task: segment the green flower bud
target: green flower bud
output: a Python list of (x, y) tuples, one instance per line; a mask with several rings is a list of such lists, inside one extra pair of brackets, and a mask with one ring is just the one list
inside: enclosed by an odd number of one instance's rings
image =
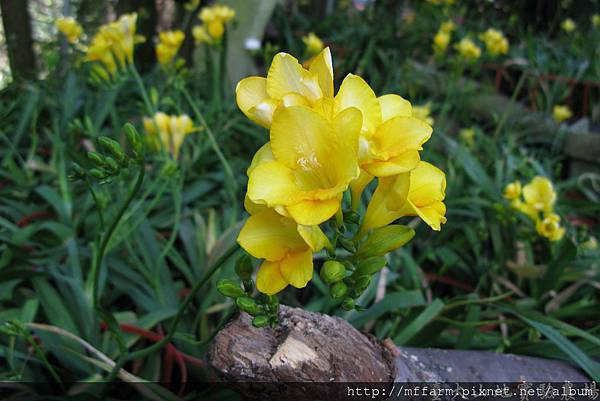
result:
[(376, 273), (382, 269), (386, 265), (386, 261), (385, 257), (381, 256), (374, 256), (376, 257), (371, 257), (360, 261), (356, 270), (355, 275), (372, 275)]
[(251, 277), (254, 270), (252, 264), (250, 257), (246, 255), (241, 256), (236, 262), (235, 269), (236, 274), (243, 280), (249, 280)]
[(111, 172), (118, 172), (120, 167), (117, 161), (111, 157), (110, 156), (105, 158), (106, 164), (109, 170), (111, 170)]
[(361, 245), (355, 255), (356, 257), (361, 258), (384, 255), (402, 246), (412, 239), (415, 234), (414, 230), (409, 227), (401, 225), (391, 225), (375, 229), (374, 229), (366, 240)]
[(87, 153), (87, 155), (88, 159), (94, 163), (97, 167), (101, 167), (105, 166), (105, 161), (104, 157), (100, 154), (96, 152), (91, 151)]
[(371, 277), (373, 277), (368, 275), (364, 275), (356, 278), (354, 284), (354, 289), (357, 293), (361, 293), (368, 287), (371, 282)]
[(352, 253), (356, 251), (356, 247), (353, 241), (343, 237), (339, 237), (337, 241), (341, 244), (343, 248)]
[(329, 260), (324, 263), (320, 271), (320, 276), (326, 284), (331, 284), (337, 282), (344, 279), (346, 273), (346, 269), (344, 265), (340, 262), (335, 260)]
[(348, 291), (348, 286), (342, 281), (340, 281), (336, 283), (330, 288), (330, 294), (332, 298), (337, 299), (343, 298), (347, 293)]
[(257, 328), (261, 328), (267, 326), (269, 323), (269, 317), (265, 315), (257, 315), (257, 316), (253, 318), (252, 323), (253, 326)]
[(126, 123), (123, 128), (128, 142), (132, 149), (136, 159), (141, 160), (142, 156), (143, 145), (142, 140), (139, 134), (133, 125), (129, 123)]
[(84, 169), (78, 164), (77, 163), (73, 163), (72, 168), (72, 173), (68, 176), (69, 180), (74, 181), (84, 178), (86, 174)]
[(360, 216), (357, 212), (353, 211), (349, 211), (349, 212), (344, 213), (344, 221), (349, 224), (358, 224), (360, 221)]
[(121, 161), (125, 158), (125, 154), (120, 144), (116, 141), (110, 138), (105, 136), (98, 137), (98, 142), (100, 145), (102, 147), (113, 156), (116, 160)]
[(239, 285), (236, 281), (229, 279), (220, 279), (217, 284), (217, 290), (224, 296), (233, 298), (237, 298), (246, 295), (244, 291)]
[(93, 169), (89, 170), (89, 174), (93, 177), (97, 179), (103, 179), (107, 176), (106, 172), (100, 169), (96, 168), (91, 168)]
[(252, 315), (256, 315), (260, 313), (261, 309), (254, 299), (251, 298), (246, 296), (241, 296), (236, 299), (236, 303), (239, 308), (239, 309)]
[(354, 309), (355, 307), (355, 303), (354, 299), (350, 298), (346, 298), (343, 302), (342, 304), (342, 308), (345, 310), (349, 311)]

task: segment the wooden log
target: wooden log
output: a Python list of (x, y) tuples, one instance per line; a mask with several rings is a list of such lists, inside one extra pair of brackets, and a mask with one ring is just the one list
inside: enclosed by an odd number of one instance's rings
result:
[[(498, 354), (485, 351), (467, 351), (397, 347), (388, 340), (380, 341), (371, 336), (363, 334), (342, 319), (291, 307), (281, 306), (279, 327), (257, 329), (251, 325), (251, 318), (245, 313), (241, 314), (218, 333), (208, 353), (208, 362), (223, 381), (240, 383), (238, 389), (252, 398), (268, 398), (274, 394), (272, 386), (266, 385), (261, 388), (259, 382), (281, 383), (300, 382), (322, 383), (327, 382), (357, 382), (378, 385), (394, 382), (561, 382), (585, 382), (590, 380), (574, 367), (563, 362), (523, 356)], [(278, 388), (277, 399), (288, 396), (292, 399), (318, 399), (311, 391), (323, 391), (320, 387), (292, 385)]]

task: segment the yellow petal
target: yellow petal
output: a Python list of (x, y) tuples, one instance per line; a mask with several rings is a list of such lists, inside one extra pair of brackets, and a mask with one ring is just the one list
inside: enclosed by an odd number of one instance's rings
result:
[(334, 111), (336, 114), (349, 107), (355, 107), (361, 111), (363, 117), (362, 128), (362, 132), (374, 132), (375, 128), (381, 123), (381, 110), (379, 102), (375, 94), (368, 84), (360, 77), (352, 74), (348, 74), (342, 83), (338, 93), (335, 98), (335, 102)]
[(296, 58), (286, 53), (278, 53), (273, 59), (267, 75), (267, 92), (271, 98), (278, 99), (282, 99), (287, 93), (297, 93), (302, 95), (311, 101), (315, 101), (322, 96), (317, 77), (304, 69), (300, 64)]
[(280, 102), (274, 99), (267, 98), (249, 110), (248, 115), (251, 120), (262, 126), (266, 128), (270, 128), (272, 122), (273, 116)]
[(421, 161), (416, 169), (410, 172), (410, 188), (408, 197), (415, 206), (420, 207), (426, 206), (444, 200), (445, 196), (446, 180), (444, 172), (438, 168), (427, 162)]
[(357, 155), (358, 153), (359, 138), (362, 125), (362, 113), (356, 108), (350, 107), (337, 114), (335, 117), (334, 124), (338, 135), (341, 141), (347, 142), (351, 148), (353, 153)]
[(414, 207), (415, 214), (417, 215), (427, 224), (435, 231), (441, 231), (441, 224), (445, 224), (447, 220), (445, 216), (446, 210), (445, 204), (442, 202), (435, 202), (427, 206), (418, 208)]
[(260, 267), (257, 274), (257, 288), (259, 292), (269, 295), (275, 294), (287, 287), (288, 283), (282, 275), (280, 269), (280, 261), (274, 262), (268, 261), (264, 261)]
[(409, 191), (410, 177), (410, 173), (406, 173), (393, 176), (380, 178), (376, 189), (368, 205), (364, 220), (360, 230), (361, 233), (365, 233), (371, 229), (385, 226), (404, 215), (404, 207), (407, 201)]
[(360, 166), (371, 175), (379, 177), (384, 177), (391, 176), (407, 172), (413, 170), (418, 164), (420, 160), (420, 156), (418, 150), (410, 150), (384, 161), (374, 160), (369, 160)]
[(283, 277), (289, 284), (297, 288), (303, 288), (312, 279), (313, 269), (312, 251), (308, 250), (307, 251), (288, 254), (280, 263), (280, 270)]
[(268, 98), (266, 87), (266, 78), (253, 76), (252, 77), (244, 78), (236, 85), (236, 98), (237, 104), (240, 109), (246, 116), (254, 121), (254, 116), (248, 112)]
[(250, 216), (242, 228), (237, 240), (241, 247), (254, 257), (275, 261), (282, 259), (289, 252), (304, 250), (308, 247), (305, 242), (298, 232), (296, 223), (290, 219), (280, 215), (272, 209), (269, 209)]
[(256, 167), (264, 162), (273, 161), (275, 160), (270, 147), (270, 142), (265, 143), (255, 154), (247, 171), (248, 177)]
[(327, 47), (320, 52), (313, 60), (309, 68), (309, 71), (314, 73), (318, 78), (319, 85), (324, 97), (333, 98), (334, 92), (334, 84), (333, 65), (331, 53), (329, 47)]
[(252, 201), (258, 203), (263, 203), (271, 207), (278, 205), (289, 205), (299, 201), (299, 196), (298, 189), (295, 183), (295, 179), (292, 171), (282, 163), (275, 161), (267, 161), (256, 166), (252, 171), (249, 177), (247, 194)]
[(258, 204), (253, 202), (249, 199), (247, 195), (246, 195), (244, 199), (244, 207), (247, 212), (252, 215), (256, 214), (269, 209), (266, 205), (262, 204)]
[(374, 177), (372, 175), (361, 169), (359, 177), (354, 180), (350, 183), (351, 197), (352, 208), (356, 211), (360, 205), (360, 199), (365, 187), (372, 181)]
[(407, 100), (398, 95), (392, 94), (381, 96), (378, 99), (381, 109), (382, 119), (382, 123), (394, 117), (412, 117), (412, 108), (411, 103)]
[(336, 213), (340, 206), (341, 197), (324, 200), (305, 200), (295, 204), (291, 205), (286, 208), (291, 217), (299, 224), (306, 225), (318, 225), (328, 220)]
[(551, 211), (556, 199), (556, 195), (551, 181), (545, 177), (540, 176), (536, 176), (530, 183), (524, 186), (522, 192), (526, 203), (532, 206), (535, 210), (548, 212)]
[(431, 137), (432, 131), (432, 127), (425, 122), (416, 118), (410, 117), (394, 117), (381, 125), (372, 138), (376, 151), (384, 151), (394, 155), (399, 155), (410, 150), (422, 150), (422, 145)]
[(331, 248), (331, 245), (328, 239), (318, 225), (309, 226), (303, 225), (298, 225), (297, 231), (300, 235), (308, 245), (313, 252), (317, 252), (326, 247)]

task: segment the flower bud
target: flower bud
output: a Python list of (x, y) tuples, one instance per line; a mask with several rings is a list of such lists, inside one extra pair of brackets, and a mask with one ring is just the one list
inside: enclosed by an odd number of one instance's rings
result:
[(346, 269), (344, 265), (340, 262), (335, 260), (327, 260), (323, 265), (320, 271), (320, 275), (325, 283), (330, 284), (337, 282), (344, 279), (346, 273)]
[(72, 172), (68, 177), (70, 181), (76, 181), (84, 178), (86, 173), (80, 165), (76, 163), (73, 163), (72, 168)]
[(245, 281), (251, 278), (253, 272), (253, 268), (251, 260), (248, 255), (245, 255), (236, 260), (235, 271), (238, 276), (241, 279)]
[(371, 282), (371, 278), (372, 276), (367, 275), (363, 275), (356, 278), (354, 284), (354, 289), (357, 293), (361, 293), (368, 287)]
[(236, 299), (236, 303), (239, 308), (239, 309), (252, 315), (257, 315), (261, 310), (259, 306), (254, 299), (251, 298), (246, 296), (241, 296)]
[(261, 328), (266, 326), (269, 324), (269, 320), (268, 316), (264, 315), (257, 315), (257, 316), (253, 318), (252, 323), (253, 326), (257, 328)]
[(88, 159), (94, 163), (97, 167), (101, 167), (105, 166), (105, 162), (104, 157), (100, 154), (96, 152), (91, 151), (87, 153), (87, 155)]
[(89, 174), (93, 177), (97, 179), (103, 179), (106, 177), (106, 173), (102, 170), (97, 168), (91, 168), (93, 169), (89, 170)]
[(116, 160), (121, 161), (125, 158), (125, 154), (120, 144), (116, 141), (112, 139), (105, 136), (98, 137), (98, 142), (107, 152), (111, 153)]
[(409, 227), (401, 225), (391, 225), (379, 228), (373, 230), (365, 242), (362, 243), (355, 255), (360, 258), (385, 255), (385, 254), (398, 248), (405, 244), (413, 238), (415, 234), (414, 230)]
[(338, 238), (339, 243), (341, 244), (343, 248), (352, 253), (356, 251), (356, 247), (353, 241), (343, 237), (339, 237), (341, 238)]
[(244, 291), (239, 285), (236, 281), (229, 279), (221, 279), (217, 284), (217, 290), (224, 296), (233, 298), (237, 298), (246, 295)]
[(119, 165), (115, 159), (109, 156), (105, 158), (105, 161), (108, 168), (111, 172), (118, 172), (119, 170)]
[(350, 298), (346, 298), (343, 302), (342, 304), (342, 308), (345, 310), (349, 311), (354, 309), (355, 307), (355, 303), (354, 299)]
[(330, 294), (332, 298), (337, 299), (343, 298), (347, 293), (348, 291), (348, 287), (343, 281), (339, 281), (332, 286), (330, 290)]
[(374, 256), (376, 257), (371, 257), (360, 261), (357, 268), (355, 272), (356, 275), (372, 275), (376, 273), (382, 269), (386, 265), (386, 261), (385, 257), (381, 256)]
[(126, 123), (123, 129), (129, 144), (131, 147), (135, 156), (139, 160), (142, 156), (142, 140), (139, 134), (133, 125), (129, 123)]

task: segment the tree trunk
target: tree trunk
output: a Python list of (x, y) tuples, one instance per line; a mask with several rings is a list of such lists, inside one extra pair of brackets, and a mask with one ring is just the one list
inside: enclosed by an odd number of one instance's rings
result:
[[(208, 353), (208, 361), (219, 377), (228, 382), (235, 382), (234, 388), (250, 398), (263, 399), (347, 399), (347, 383), (370, 383), (369, 388), (390, 389), (393, 382), (427, 382), (431, 383), (468, 382), (588, 382), (587, 378), (575, 368), (563, 362), (513, 355), (503, 355), (485, 351), (466, 351), (397, 347), (388, 340), (381, 341), (361, 333), (342, 319), (281, 305), (279, 326), (274, 329), (267, 328), (259, 329), (253, 327), (249, 316), (243, 313), (218, 333)], [(322, 383), (317, 385), (289, 384), (293, 382)], [(288, 383), (284, 386), (277, 386), (272, 383)], [(337, 386), (323, 383), (340, 382)], [(323, 391), (329, 391), (325, 397)]]
[(31, 22), (30, 16), (27, 8), (28, 4), (28, 0), (0, 0), (0, 6), (2, 13), (2, 18), (7, 45), (9, 62), (13, 79), (26, 78), (35, 78), (35, 57), (33, 49)]

